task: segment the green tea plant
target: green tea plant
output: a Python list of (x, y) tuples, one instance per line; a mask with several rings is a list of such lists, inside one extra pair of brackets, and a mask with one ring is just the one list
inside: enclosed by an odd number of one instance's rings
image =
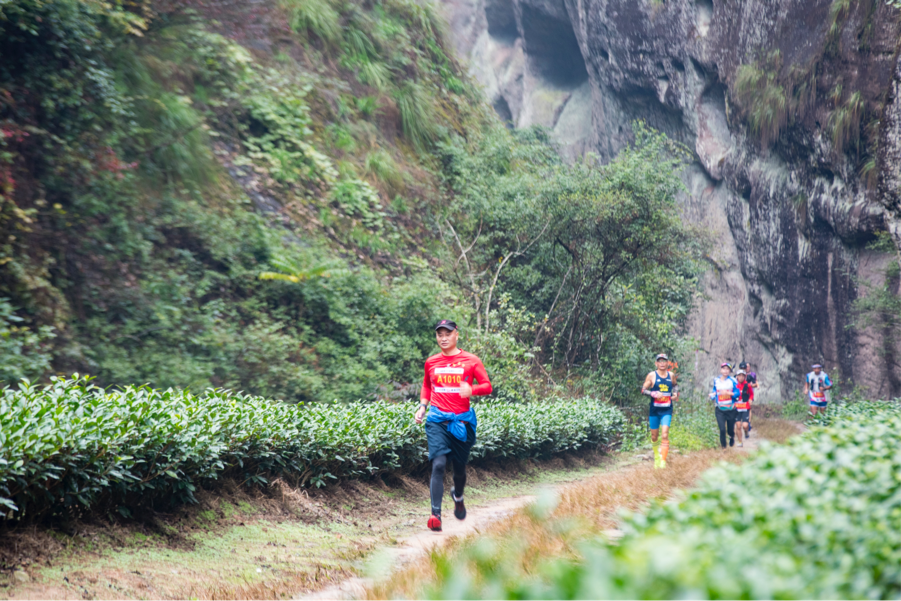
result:
[[(789, 599), (796, 598), (897, 598), (901, 590), (901, 479), (901, 456), (898, 452), (897, 433), (901, 425), (901, 402), (852, 404), (831, 413), (829, 427), (817, 427), (783, 445), (764, 445), (758, 455), (741, 465), (723, 465), (708, 472), (699, 487), (677, 502), (654, 504), (646, 513), (627, 515), (622, 526), (626, 534), (615, 546), (600, 540), (585, 542), (579, 558), (561, 558), (545, 563), (526, 576), (501, 548), (512, 548), (485, 541), (464, 550), (462, 560), (439, 567), (439, 584), (427, 593), (434, 598), (530, 598), (534, 599), (619, 598)], [(572, 524), (554, 523), (551, 528), (573, 528)]]
[(831, 403), (827, 412), (818, 414), (815, 418), (811, 419), (809, 423), (821, 426), (827, 426), (836, 422), (863, 417), (874, 419), (889, 414), (901, 414), (901, 398), (890, 401), (867, 401)]
[[(362, 477), (399, 470), (408, 471), (425, 465), (427, 448), (423, 428), (413, 422), (414, 403), (363, 402), (290, 405), (223, 390), (209, 390), (199, 395), (172, 389), (162, 391), (140, 386), (108, 391), (92, 385), (87, 377), (56, 378), (45, 388), (23, 382), (18, 389), (5, 388), (0, 399), (0, 502), (8, 520), (65, 519), (87, 511), (116, 511), (128, 517), (135, 508), (193, 502), (196, 488), (226, 475), (247, 484), (265, 485), (273, 474), (282, 474), (302, 486), (322, 486), (335, 479)], [(479, 404), (478, 441), (471, 452), (473, 460), (538, 457), (593, 446), (609, 446), (621, 442), (627, 423), (618, 409), (590, 398), (521, 405), (492, 401)]]

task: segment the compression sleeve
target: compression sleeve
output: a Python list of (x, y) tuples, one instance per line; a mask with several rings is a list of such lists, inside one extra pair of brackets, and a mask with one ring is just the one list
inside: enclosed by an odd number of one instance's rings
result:
[(734, 378), (732, 379), (733, 385), (733, 402), (738, 401), (740, 398), (741, 394), (741, 390), (738, 385), (736, 380)]
[[(482, 362), (480, 360), (474, 365), (473, 372), (472, 396), (483, 396), (491, 394), (493, 389), (486, 370)], [(474, 383), (478, 380), (478, 384)]]
[(431, 381), (429, 376), (428, 369), (426, 368), (423, 382), (421, 390), (420, 398), (425, 400), (430, 401), (432, 396), (432, 390)]

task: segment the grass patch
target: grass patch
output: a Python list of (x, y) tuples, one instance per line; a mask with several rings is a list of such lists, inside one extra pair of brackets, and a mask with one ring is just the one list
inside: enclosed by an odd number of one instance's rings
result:
[[(478, 534), (433, 552), (367, 590), (367, 599), (420, 598), (427, 595), (431, 585), (443, 581), (456, 563), (467, 553), (480, 553), (484, 548), (484, 539), (490, 538), (492, 549), (511, 558), (514, 569), (525, 577), (550, 557), (576, 555), (581, 543), (594, 536), (600, 536), (617, 526), (620, 509), (638, 510), (654, 499), (670, 498), (678, 490), (692, 486), (704, 471), (723, 458), (733, 462), (741, 462), (746, 455), (735, 453), (724, 454), (720, 451), (707, 450), (684, 456), (671, 456), (668, 470), (654, 470), (652, 465), (645, 463), (614, 472), (602, 474), (564, 489), (557, 499), (545, 496), (532, 506)], [(449, 591), (450, 597), (460, 597)], [(559, 524), (568, 524), (564, 530)]]

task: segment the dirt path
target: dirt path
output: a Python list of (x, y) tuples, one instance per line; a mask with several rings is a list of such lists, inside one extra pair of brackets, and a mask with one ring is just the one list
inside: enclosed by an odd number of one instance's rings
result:
[[(545, 491), (552, 491), (556, 497), (564, 497), (596, 482), (608, 482), (621, 489), (619, 502), (613, 504), (621, 506), (634, 505), (636, 495), (634, 491), (625, 489), (622, 485), (633, 472), (637, 479), (646, 478), (649, 473), (655, 473), (652, 468), (653, 455), (647, 452), (638, 452), (606, 472), (551, 486), (541, 485), (531, 494), (499, 499), (489, 502), (468, 504), (468, 517), (462, 522), (446, 515), (443, 522), (444, 532), (436, 533), (425, 530), (398, 540), (396, 546), (381, 549), (376, 552), (367, 575), (354, 577), (316, 592), (295, 597), (295, 599), (340, 599), (345, 600), (370, 598), (375, 584), (427, 557), (430, 551), (448, 545), (453, 541), (471, 535), (479, 535), (504, 522), (512, 520), (517, 513)], [(705, 465), (698, 473), (711, 464), (724, 457), (711, 451), (704, 451), (679, 457), (678, 452), (671, 458), (678, 462), (701, 462)], [(756, 451), (761, 437), (752, 435), (751, 439), (746, 441), (744, 447), (730, 450), (744, 454)], [(620, 532), (614, 529), (605, 529), (605, 534), (615, 538)], [(682, 481), (678, 485), (685, 486), (688, 482)]]
[[(372, 575), (378, 578), (384, 577), (387, 573), (401, 569), (412, 562), (425, 556), (433, 549), (447, 544), (453, 540), (467, 535), (480, 532), (492, 524), (512, 515), (535, 499), (535, 495), (524, 495), (497, 500), (482, 506), (476, 505), (467, 508), (467, 517), (463, 522), (446, 515), (442, 523), (443, 531), (439, 533), (426, 530), (398, 540), (397, 546), (384, 548), (378, 551), (376, 561), (379, 565), (381, 573)], [(372, 577), (358, 576), (311, 594), (294, 597), (298, 599), (359, 599), (364, 597), (366, 590), (375, 583)]]

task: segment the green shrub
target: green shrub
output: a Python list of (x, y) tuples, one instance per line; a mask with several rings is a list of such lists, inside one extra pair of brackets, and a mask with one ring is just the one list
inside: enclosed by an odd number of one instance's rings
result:
[(857, 418), (875, 418), (886, 415), (901, 414), (901, 398), (891, 401), (870, 401), (844, 402), (840, 401), (831, 403), (827, 412), (819, 414), (810, 420), (811, 425), (827, 426), (839, 422)]
[[(271, 474), (284, 473), (302, 485), (322, 486), (331, 480), (366, 476), (396, 470), (408, 471), (425, 464), (427, 447), (423, 428), (412, 421), (416, 403), (285, 404), (219, 390), (209, 390), (201, 395), (171, 389), (163, 391), (137, 387), (106, 391), (77, 378), (70, 380), (54, 378), (52, 384), (42, 388), (23, 383), (19, 390), (5, 389), (0, 400), (0, 504), (6, 508), (8, 519), (60, 518), (91, 509), (118, 510), (126, 516), (135, 507), (193, 501), (196, 487), (226, 474), (248, 483), (265, 484)], [(473, 459), (546, 456), (587, 446), (606, 446), (620, 441), (627, 422), (616, 408), (589, 398), (520, 406), (496, 401), (479, 403), (478, 440), (471, 453)]]
[[(783, 446), (765, 445), (757, 456), (739, 466), (727, 465), (708, 471), (699, 487), (678, 502), (656, 503), (645, 513), (627, 517), (622, 527), (627, 534), (614, 546), (598, 540), (584, 545), (579, 559), (561, 558), (538, 566), (531, 574), (523, 575), (489, 540), (469, 548), (453, 566), (446, 566), (431, 596), (442, 598), (510, 598), (525, 599), (622, 598), (646, 599), (695, 598), (716, 599), (897, 598), (901, 592), (901, 478), (901, 456), (898, 452), (897, 433), (901, 427), (899, 404), (860, 403), (833, 417), (831, 427), (817, 427)], [(559, 522), (549, 527), (566, 529), (574, 526)]]
[(23, 325), (23, 319), (14, 313), (15, 309), (5, 298), (0, 298), (0, 382), (11, 384), (23, 379), (35, 379), (43, 375), (50, 367), (50, 357), (47, 347), (55, 335), (52, 327), (42, 326), (34, 330)]

